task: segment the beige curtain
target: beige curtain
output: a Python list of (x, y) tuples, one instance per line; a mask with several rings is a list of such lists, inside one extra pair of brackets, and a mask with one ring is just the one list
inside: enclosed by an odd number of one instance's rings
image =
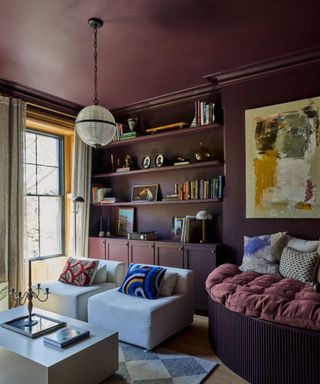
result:
[(15, 288), (18, 290), (23, 290), (23, 247), (24, 185), (24, 148), (25, 126), (26, 107), (23, 101), (3, 96), (0, 95), (0, 197), (0, 284), (4, 285), (7, 281), (9, 288)]
[[(70, 247), (70, 255), (77, 257), (88, 257), (88, 244), (89, 224), (90, 208), (91, 186), (91, 161), (92, 149), (81, 140), (75, 131), (73, 160), (72, 171), (72, 199), (79, 196), (83, 197), (85, 201), (84, 203), (72, 203), (71, 215), (70, 226), (71, 224), (70, 232), (71, 236)], [(74, 225), (76, 219), (76, 233), (75, 235)], [(76, 252), (74, 244), (75, 243), (74, 236), (76, 236)]]

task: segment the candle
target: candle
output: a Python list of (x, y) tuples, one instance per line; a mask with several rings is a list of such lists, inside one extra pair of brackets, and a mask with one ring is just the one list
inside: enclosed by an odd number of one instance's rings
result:
[(31, 288), (32, 280), (32, 262), (29, 258), (29, 277), (28, 282), (29, 288)]

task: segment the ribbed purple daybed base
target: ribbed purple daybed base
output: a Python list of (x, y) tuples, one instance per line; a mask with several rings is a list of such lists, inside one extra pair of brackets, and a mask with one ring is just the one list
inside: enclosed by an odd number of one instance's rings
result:
[(229, 310), (222, 305), (209, 299), (209, 333), (210, 341), (215, 352), (222, 362), (234, 372), (252, 384), (320, 384), (320, 332), (302, 329), (264, 321)]

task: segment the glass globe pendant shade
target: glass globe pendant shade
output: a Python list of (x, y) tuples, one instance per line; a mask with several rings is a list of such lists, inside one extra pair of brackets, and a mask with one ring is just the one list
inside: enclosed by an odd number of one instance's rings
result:
[(95, 148), (98, 148), (107, 144), (112, 141), (116, 131), (116, 125), (115, 120), (113, 116), (110, 111), (105, 108), (98, 105), (91, 105), (82, 109), (79, 113), (76, 119), (75, 124), (77, 132), (82, 141), (86, 143), (86, 144)]

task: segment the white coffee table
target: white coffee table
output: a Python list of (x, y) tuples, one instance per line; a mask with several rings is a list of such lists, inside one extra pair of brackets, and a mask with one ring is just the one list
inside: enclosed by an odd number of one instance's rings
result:
[[(118, 336), (117, 332), (101, 328), (87, 323), (35, 308), (33, 312), (58, 320), (63, 321), (70, 325), (89, 330), (91, 336), (76, 343), (64, 349), (60, 349), (49, 346), (43, 342), (43, 336), (33, 339), (7, 329), (0, 327), (0, 384), (24, 384), (28, 383), (37, 384), (95, 384), (99, 383), (114, 373), (118, 368)], [(0, 324), (27, 314), (26, 306), (0, 312)]]

